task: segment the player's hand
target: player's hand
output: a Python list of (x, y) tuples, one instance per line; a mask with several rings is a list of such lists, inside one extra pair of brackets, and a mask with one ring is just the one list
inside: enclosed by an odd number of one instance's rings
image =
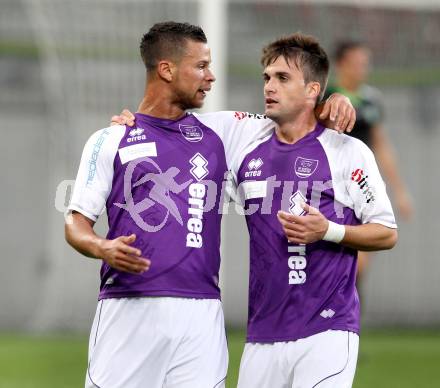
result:
[(120, 115), (116, 115), (112, 116), (111, 121), (111, 126), (116, 125), (124, 125), (133, 126), (134, 124), (135, 117), (132, 112), (131, 113), (128, 109), (124, 109), (121, 113)]
[(112, 240), (103, 240), (100, 249), (100, 255), (99, 257), (112, 267), (118, 270), (135, 274), (140, 274), (150, 269), (151, 261), (141, 257), (142, 252), (138, 249), (130, 246), (136, 239), (135, 233), (128, 236), (122, 236)]
[(317, 209), (306, 204), (302, 204), (302, 208), (308, 213), (300, 217), (280, 210), (277, 214), (278, 219), (289, 242), (300, 244), (306, 244), (315, 242), (321, 240), (324, 236), (328, 228), (328, 221), (324, 215)]
[(326, 127), (334, 129), (340, 133), (347, 132), (351, 132), (354, 126), (356, 119), (356, 112), (348, 97), (338, 93), (334, 93), (323, 103), (318, 105), (315, 110), (317, 117)]

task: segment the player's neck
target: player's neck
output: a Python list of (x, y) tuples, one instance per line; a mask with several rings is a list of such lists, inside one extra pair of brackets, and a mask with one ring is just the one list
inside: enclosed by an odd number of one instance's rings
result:
[(146, 87), (144, 96), (137, 110), (140, 113), (149, 115), (158, 118), (176, 120), (182, 117), (186, 113), (182, 106), (176, 103), (175, 100), (170, 92), (167, 88)]
[(294, 120), (290, 120), (285, 122), (277, 122), (276, 134), (279, 141), (285, 143), (289, 144), (293, 144), (297, 142), (315, 129), (317, 122), (314, 114), (312, 110), (311, 114), (310, 112), (299, 114)]

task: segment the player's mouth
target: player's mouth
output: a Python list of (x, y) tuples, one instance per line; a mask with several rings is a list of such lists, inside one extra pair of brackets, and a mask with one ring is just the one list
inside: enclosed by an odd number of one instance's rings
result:
[(265, 103), (266, 105), (270, 105), (278, 103), (278, 101), (272, 98), (265, 98)]
[(201, 88), (197, 90), (199, 91), (198, 92), (202, 94), (203, 97), (206, 97), (208, 91), (210, 91), (210, 88)]

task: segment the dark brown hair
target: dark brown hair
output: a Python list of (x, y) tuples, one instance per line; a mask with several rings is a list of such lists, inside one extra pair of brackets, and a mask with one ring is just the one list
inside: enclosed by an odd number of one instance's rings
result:
[(168, 21), (154, 24), (148, 32), (143, 35), (140, 44), (140, 54), (147, 70), (150, 71), (154, 69), (160, 60), (166, 59), (170, 59), (178, 62), (182, 56), (186, 47), (186, 41), (190, 40), (198, 42), (207, 43), (207, 39), (204, 32), (201, 27), (185, 23), (181, 23), (172, 21)]
[(305, 83), (314, 81), (320, 83), (321, 91), (318, 98), (318, 102), (322, 99), (327, 85), (329, 69), (329, 60), (326, 53), (319, 43), (317, 39), (312, 36), (306, 35), (298, 32), (288, 36), (282, 37), (271, 43), (263, 48), (261, 60), (262, 65), (266, 67), (274, 62), (278, 57), (282, 56), (290, 66), (292, 61), (298, 69), (302, 71)]

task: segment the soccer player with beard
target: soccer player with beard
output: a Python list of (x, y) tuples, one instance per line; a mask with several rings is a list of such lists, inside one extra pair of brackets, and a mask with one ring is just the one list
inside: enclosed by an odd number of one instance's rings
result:
[[(103, 129), (93, 134), (85, 145), (69, 209), (71, 213), (66, 223), (66, 240), (77, 250), (87, 256), (102, 259), (99, 301), (90, 337), (86, 387), (134, 388), (147, 386), (153, 388), (191, 388), (224, 387), (228, 361), (223, 315), (218, 284), (220, 231), (220, 201), (217, 195), (236, 155), (250, 144), (273, 130), (273, 122), (260, 115), (229, 112), (221, 112), (196, 115), (185, 110), (201, 107), (205, 97), (215, 79), (209, 67), (211, 60), (205, 35), (200, 28), (186, 23), (165, 22), (156, 24), (143, 37), (140, 48), (147, 75), (144, 97), (135, 116), (136, 128), (121, 125)], [(324, 111), (338, 114), (343, 127), (352, 121), (353, 109), (346, 99), (339, 96), (331, 99)], [(92, 227), (105, 207), (107, 211), (109, 229), (106, 239), (98, 236)]]
[(327, 129), (316, 121), (314, 110), (324, 93), (328, 79), (329, 62), (325, 52), (313, 37), (297, 33), (273, 42), (263, 49), (265, 112), (276, 124), (275, 131), (250, 145), (233, 164), (233, 173), (244, 203), (250, 238), (250, 271), (247, 340), (240, 367), (238, 388), (282, 388), (293, 387), (348, 388), (352, 386), (356, 366), (359, 338), (359, 300), (355, 285), (357, 260), (357, 250), (369, 251), (393, 248), (397, 238), (396, 225), (391, 205), (373, 155), (369, 148), (358, 139)]

